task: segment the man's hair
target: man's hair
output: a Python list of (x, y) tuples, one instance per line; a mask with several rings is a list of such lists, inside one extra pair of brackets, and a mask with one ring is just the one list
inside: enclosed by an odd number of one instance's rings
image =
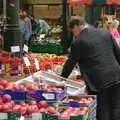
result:
[(83, 17), (77, 16), (72, 16), (69, 22), (69, 28), (72, 29), (76, 26), (84, 26), (85, 25), (85, 21)]

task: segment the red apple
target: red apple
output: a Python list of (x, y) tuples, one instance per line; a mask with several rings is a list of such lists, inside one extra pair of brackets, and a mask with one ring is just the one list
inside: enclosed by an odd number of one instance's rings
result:
[(6, 88), (7, 86), (8, 88), (8, 84), (9, 84), (7, 80), (1, 80), (0, 82), (0, 86), (1, 85)]
[(10, 95), (6, 94), (4, 96), (3, 94), (2, 100), (3, 98), (3, 102), (10, 102), (12, 98), (11, 97)]
[(3, 105), (0, 105), (0, 112), (3, 112)]
[(19, 105), (15, 105), (13, 108), (13, 112), (20, 112), (21, 106)]
[(27, 106), (25, 105), (27, 104), (23, 101), (19, 103), (21, 104), (20, 105), (23, 107)]
[(2, 85), (0, 85), (0, 90), (4, 90), (4, 86)]
[(48, 107), (46, 111), (51, 114), (55, 114), (56, 112), (55, 108), (53, 107)]
[(27, 110), (27, 107), (22, 107), (20, 108), (20, 112), (22, 115), (26, 114)]
[(28, 104), (32, 105), (36, 105), (38, 103), (36, 101), (32, 101)]
[(40, 109), (43, 108), (47, 108), (47, 102), (45, 101), (40, 101), (38, 104), (38, 105)]
[(38, 111), (41, 112), (46, 112), (46, 109), (44, 108), (42, 108)]

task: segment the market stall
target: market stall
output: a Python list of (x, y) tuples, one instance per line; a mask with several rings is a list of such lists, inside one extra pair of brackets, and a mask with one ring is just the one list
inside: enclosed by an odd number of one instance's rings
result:
[[(93, 96), (87, 95), (87, 92), (85, 82), (80, 76), (79, 72), (77, 68), (74, 69), (69, 79), (66, 79), (59, 76), (60, 73), (61, 75), (61, 70), (63, 65), (67, 59), (67, 57), (65, 56), (58, 56), (54, 54), (28, 54), (26, 55), (22, 58), (16, 58), (12, 57), (12, 54), (4, 51), (3, 50), (0, 54), (1, 58), (0, 59), (0, 101), (0, 119), (2, 115), (4, 119), (9, 120), (21, 119), (28, 120), (34, 120), (32, 119), (39, 120), (50, 120), (48, 119), (55, 120), (74, 120), (74, 119), (78, 120), (82, 119), (83, 120), (95, 120), (96, 116), (96, 109), (97, 105), (96, 100), (96, 96), (92, 95)], [(15, 76), (24, 75), (23, 79), (18, 80), (14, 81), (9, 81), (5, 80), (6, 76), (12, 76), (10, 75)]]

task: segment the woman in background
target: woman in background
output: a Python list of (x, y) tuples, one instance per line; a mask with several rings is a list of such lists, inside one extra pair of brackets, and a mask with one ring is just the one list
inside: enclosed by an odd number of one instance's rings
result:
[(120, 46), (120, 35), (118, 31), (119, 23), (119, 21), (117, 20), (113, 20), (112, 25), (112, 27), (110, 31), (113, 37), (119, 46)]
[(22, 12), (20, 14), (20, 18), (19, 22), (20, 30), (22, 34), (22, 39), (23, 37), (24, 44), (28, 45), (29, 37), (29, 29), (27, 23), (25, 22), (25, 18)]

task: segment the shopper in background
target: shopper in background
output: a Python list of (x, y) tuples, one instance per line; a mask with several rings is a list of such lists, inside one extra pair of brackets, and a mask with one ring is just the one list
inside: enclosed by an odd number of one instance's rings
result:
[(20, 15), (20, 19), (19, 22), (20, 30), (22, 34), (22, 37), (24, 41), (24, 44), (28, 45), (29, 37), (29, 29), (27, 24), (25, 20), (25, 17), (21, 11)]
[(119, 46), (120, 46), (120, 35), (118, 31), (118, 29), (119, 25), (120, 25), (118, 20), (113, 20), (112, 25), (112, 27), (110, 31), (113, 37)]
[(23, 11), (23, 16), (24, 14), (25, 19), (24, 19), (28, 27), (29, 32), (28, 30), (29, 39), (29, 41), (32, 34), (32, 26), (31, 21), (28, 14), (26, 13), (28, 12)]
[(72, 43), (70, 56), (69, 57), (65, 65), (64, 66), (61, 76), (66, 78), (69, 76), (77, 62), (79, 64), (80, 70), (82, 73), (84, 78), (91, 89), (91, 90), (96, 92), (98, 96), (98, 100), (97, 105), (98, 103), (97, 118), (99, 120), (120, 120), (120, 50), (118, 46), (112, 36), (107, 30), (101, 29), (96, 29), (91, 27), (85, 26), (85, 22), (83, 18), (81, 17), (75, 16), (77, 17), (72, 17), (69, 23), (69, 26), (73, 34), (77, 35), (77, 39)]
[(44, 33), (48, 33), (51, 29), (51, 28), (48, 24), (44, 19), (44, 18), (41, 17), (39, 21), (40, 26), (42, 30)]
[(103, 26), (102, 27), (102, 22), (100, 21), (96, 21), (94, 25), (95, 28), (102, 28)]

